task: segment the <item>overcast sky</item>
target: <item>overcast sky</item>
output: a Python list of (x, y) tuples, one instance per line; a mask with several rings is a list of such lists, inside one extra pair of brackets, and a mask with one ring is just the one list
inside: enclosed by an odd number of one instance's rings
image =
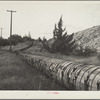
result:
[[(32, 38), (44, 37), (45, 36), (47, 38), (51, 38), (55, 23), (57, 23), (58, 22), (61, 15), (63, 15), (63, 23), (64, 27), (66, 27), (68, 34), (82, 30), (93, 26), (100, 25), (100, 1), (70, 1), (72, 2), (68, 1), (0, 1), (0, 28), (3, 28), (3, 37), (6, 38), (9, 36), (10, 32), (10, 13), (6, 11), (9, 10), (13, 10), (18, 12), (14, 13), (13, 14), (13, 34), (18, 34), (22, 36), (27, 35), (30, 31)], [(1, 31), (0, 33), (1, 35)]]

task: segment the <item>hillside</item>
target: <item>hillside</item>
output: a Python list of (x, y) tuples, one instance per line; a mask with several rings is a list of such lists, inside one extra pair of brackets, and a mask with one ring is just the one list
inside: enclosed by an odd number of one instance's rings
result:
[[(99, 51), (97, 52), (100, 52), (100, 25), (96, 26), (94, 26), (90, 28), (84, 30), (74, 33), (74, 35), (73, 39), (77, 41), (75, 42), (82, 46), (84, 47), (87, 46), (95, 48)], [(52, 39), (51, 39), (48, 41), (50, 45), (52, 44), (54, 40)]]
[(76, 33), (74, 33), (74, 38), (78, 44), (82, 45), (83, 47), (87, 46), (96, 48), (100, 53), (100, 25), (97, 26), (94, 26), (90, 28), (80, 31)]

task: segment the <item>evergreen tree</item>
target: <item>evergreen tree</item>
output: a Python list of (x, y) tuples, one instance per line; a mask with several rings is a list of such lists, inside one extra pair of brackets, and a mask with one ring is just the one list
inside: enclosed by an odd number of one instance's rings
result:
[(52, 45), (51, 51), (54, 52), (59, 52), (63, 54), (68, 54), (73, 51), (73, 50), (75, 47), (75, 41), (73, 41), (73, 34), (69, 35), (67, 34), (66, 29), (65, 27), (63, 30), (62, 26), (63, 27), (62, 15), (59, 21), (57, 26), (55, 23), (55, 28), (53, 32), (54, 43)]
[(29, 31), (28, 37), (31, 39), (31, 33)]

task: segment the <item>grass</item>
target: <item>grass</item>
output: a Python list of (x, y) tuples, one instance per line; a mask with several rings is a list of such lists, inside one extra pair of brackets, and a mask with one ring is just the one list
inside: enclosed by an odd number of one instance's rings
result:
[[(13, 51), (18, 49), (23, 48), (29, 45), (31, 43), (28, 41), (26, 42), (18, 43), (18, 44), (14, 46), (13, 44), (12, 47)], [(0, 52), (2, 50), (9, 50), (10, 48), (10, 46), (1, 46), (0, 48)]]
[(31, 66), (30, 66), (25, 62), (18, 56), (13, 53), (6, 51), (0, 51), (0, 90), (65, 90), (65, 87), (63, 87), (56, 82), (49, 78), (47, 76), (35, 69)]
[[(66, 90), (66, 88), (62, 86), (53, 80), (51, 79), (43, 73), (37, 70), (33, 67), (29, 65), (18, 56), (15, 54), (8, 51), (7, 51), (9, 47), (3, 47), (0, 52), (0, 90)], [(61, 59), (69, 61), (81, 63), (86, 64), (91, 64), (100, 66), (100, 61), (97, 56), (88, 57), (84, 58), (85, 57), (71, 56), (67, 56), (56, 53), (57, 54), (52, 54), (48, 52), (42, 48), (42, 51), (41, 49), (41, 45), (36, 44), (24, 51), (25, 52), (38, 55), (46, 56), (48, 57)], [(24, 46), (29, 45), (24, 43), (22, 44), (24, 45), (20, 44), (18, 45), (13, 47), (13, 50), (15, 50), (21, 47), (23, 48)], [(3, 51), (4, 50), (6, 51)]]
[(91, 64), (95, 65), (100, 66), (100, 60), (99, 60), (97, 55), (88, 57), (83, 57), (71, 55), (70, 56), (62, 55), (58, 53), (53, 54), (52, 52), (52, 54), (43, 49), (41, 52), (41, 46), (39, 45), (40, 46), (36, 45), (33, 45), (32, 47), (24, 51), (25, 52), (38, 55), (45, 56), (53, 58), (63, 59), (63, 60), (75, 62), (80, 63), (87, 64)]

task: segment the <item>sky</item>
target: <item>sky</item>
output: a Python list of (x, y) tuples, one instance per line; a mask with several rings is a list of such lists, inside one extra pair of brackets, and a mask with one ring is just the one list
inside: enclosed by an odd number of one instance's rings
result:
[[(39, 37), (43, 38), (45, 36), (47, 39), (52, 38), (53, 34), (54, 26), (59, 20), (62, 14), (63, 23), (63, 27), (66, 27), (66, 30), (68, 34), (74, 33), (94, 26), (100, 25), (100, 1), (0, 1), (0, 28), (3, 28), (2, 33), (2, 37), (4, 38), (8, 38), (10, 34), (10, 19), (11, 15), (9, 11), (8, 13), (7, 10), (13, 10), (17, 12), (15, 13), (13, 13), (13, 23), (12, 34), (17, 34), (23, 36), (30, 34), (28, 33), (30, 32), (32, 38), (36, 39)], [(0, 33), (1, 35), (1, 31), (0, 29)]]

